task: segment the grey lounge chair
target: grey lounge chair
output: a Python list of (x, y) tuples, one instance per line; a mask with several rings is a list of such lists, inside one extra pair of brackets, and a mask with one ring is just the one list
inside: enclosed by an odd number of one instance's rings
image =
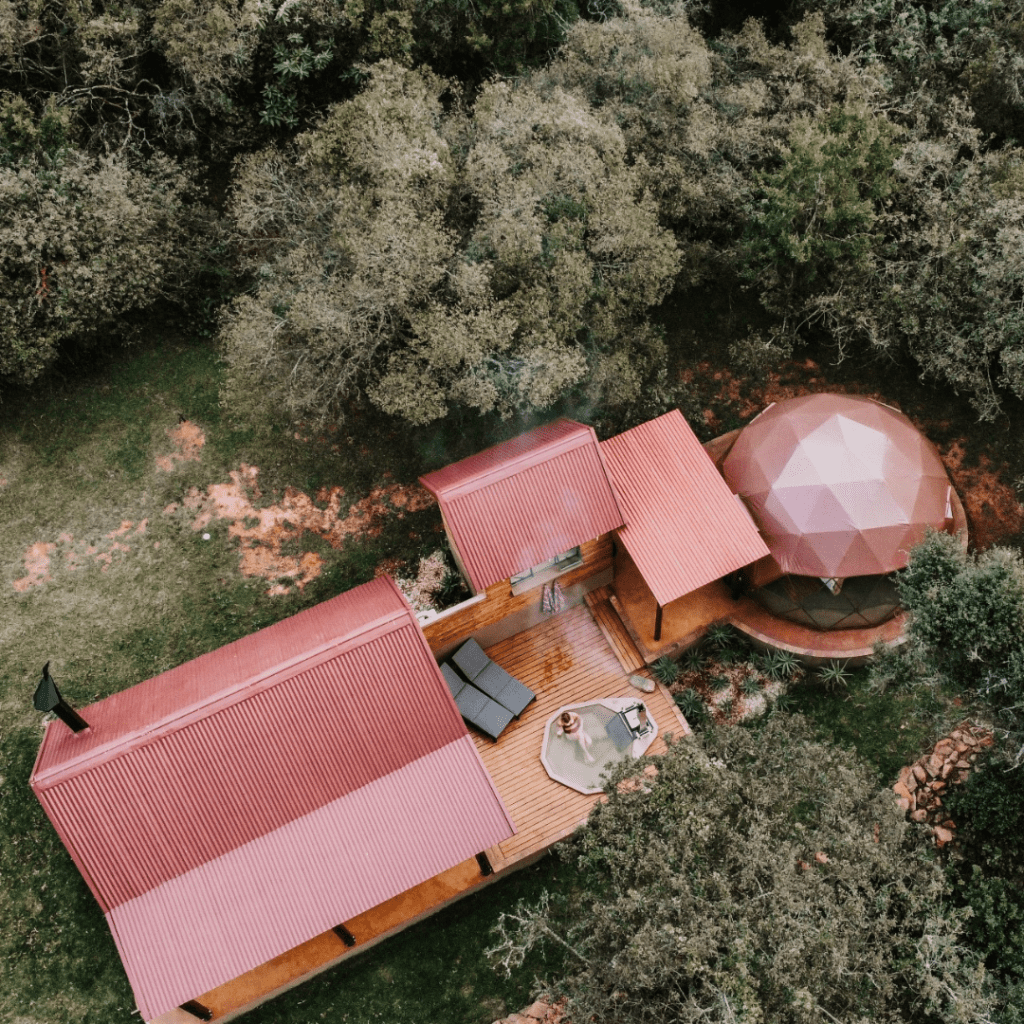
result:
[(452, 660), (471, 683), (518, 717), (531, 701), (536, 698), (536, 694), (490, 659), (474, 639), (470, 639), (453, 654)]
[(450, 665), (441, 664), (441, 671), (461, 715), (470, 723), (496, 741), (514, 716), (512, 712), (460, 677)]

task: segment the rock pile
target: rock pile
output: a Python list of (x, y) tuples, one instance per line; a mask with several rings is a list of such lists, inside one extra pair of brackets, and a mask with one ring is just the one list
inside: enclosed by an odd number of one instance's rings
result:
[(937, 847), (942, 847), (953, 840), (955, 824), (948, 816), (942, 803), (942, 795), (950, 786), (964, 781), (982, 750), (994, 743), (992, 732), (963, 721), (949, 736), (939, 740), (931, 753), (925, 755), (912, 765), (902, 769), (893, 788), (900, 808), (909, 813), (910, 820), (931, 825)]
[(494, 1022), (494, 1024), (569, 1024), (568, 1019), (564, 1016), (565, 999), (552, 1003), (543, 998), (536, 1001), (525, 1009)]

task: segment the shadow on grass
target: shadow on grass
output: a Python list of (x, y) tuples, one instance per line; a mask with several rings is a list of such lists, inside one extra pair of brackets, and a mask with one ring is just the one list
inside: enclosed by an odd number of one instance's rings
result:
[(892, 784), (903, 766), (913, 762), (953, 725), (964, 717), (962, 711), (951, 703), (936, 699), (929, 689), (878, 692), (870, 687), (866, 668), (852, 674), (848, 687), (843, 691), (831, 693), (811, 674), (791, 691), (792, 708), (812, 721), (822, 738), (853, 750), (878, 773), (880, 785)]

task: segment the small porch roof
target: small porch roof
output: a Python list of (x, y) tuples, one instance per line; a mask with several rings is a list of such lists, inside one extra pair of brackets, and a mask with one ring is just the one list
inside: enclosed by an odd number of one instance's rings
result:
[(740, 499), (733, 494), (678, 409), (602, 442), (601, 448), (627, 523), (617, 533), (661, 607), (770, 553)]
[(624, 520), (605, 467), (594, 428), (561, 418), (420, 478), (420, 483), (438, 499), (451, 539), (477, 592), (623, 525)]

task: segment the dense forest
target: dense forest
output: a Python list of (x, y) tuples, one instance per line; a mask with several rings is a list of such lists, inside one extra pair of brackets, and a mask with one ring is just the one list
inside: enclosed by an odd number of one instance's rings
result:
[[(126, 362), (159, 323), (198, 343), (207, 379), (225, 370), (209, 401), (181, 386), (177, 392), (232, 426), (268, 419), (338, 432), (338, 444), (390, 447), (429, 428), (585, 411), (591, 422), (630, 425), (691, 399), (659, 310), (735, 306), (746, 312), (725, 356), (739, 378), (757, 381), (798, 354), (831, 366), (867, 365), (965, 400), (978, 421), (1001, 424), (1024, 397), (1024, 0), (790, 0), (769, 5), (689, 0), (0, 0), (0, 402), (25, 406), (92, 365)], [(511, 971), (546, 944), (565, 955), (557, 983), (584, 1021), (1024, 1023), (1024, 718), (1024, 560), (1005, 547), (972, 554), (934, 536), (918, 550), (899, 587), (913, 624), (906, 648), (880, 657), (862, 681), (872, 701), (898, 695), (928, 722), (939, 701), (955, 716), (982, 709), (1004, 741), (952, 804), (963, 837), (956, 856), (939, 856), (893, 808), (890, 782), (792, 716), (707, 734), (666, 758), (649, 793), (616, 792), (563, 854), (586, 884), (505, 914), (490, 954)], [(184, 626), (158, 650), (150, 623), (167, 596), (149, 580), (133, 655), (153, 662), (112, 671), (109, 650), (92, 653), (110, 687), (195, 653)], [(232, 615), (228, 628), (193, 640), (212, 648), (253, 625), (210, 585), (193, 608), (195, 622)], [(36, 994), (36, 959), (33, 913), (19, 911), (27, 937), (11, 932), (20, 990)], [(37, 862), (10, 846), (10, 860), (42, 865), (50, 831), (19, 803), (3, 828), (34, 838)], [(45, 941), (74, 945), (82, 898)], [(145, 437), (119, 450), (126, 480), (137, 481)], [(793, 857), (827, 850), (828, 871), (793, 872)], [(17, 731), (18, 772), (27, 773), (38, 737)], [(369, 560), (336, 579), (350, 585), (374, 573)], [(75, 951), (82, 991), (93, 967)], [(156, 369), (132, 401), (155, 394)], [(229, 568), (209, 571), (226, 588)]]
[(359, 403), (419, 425), (461, 409), (511, 413), (549, 409), (567, 396), (606, 408), (628, 404), (663, 382), (668, 352), (648, 313), (672, 291), (705, 286), (756, 294), (766, 315), (733, 350), (736, 363), (764, 370), (803, 345), (839, 358), (875, 350), (969, 396), (980, 418), (994, 418), (1006, 394), (1024, 395), (1022, 287), (1024, 8), (1018, 1), (797, 0), (759, 22), (729, 4), (512, 3), (169, 0), (131, 4), (76, 0), (1, 0), (0, 5), (0, 324), (0, 372), (5, 390), (36, 386), (53, 368), (140, 333), (155, 303), (216, 335), (230, 367), (227, 401), (335, 421)]

